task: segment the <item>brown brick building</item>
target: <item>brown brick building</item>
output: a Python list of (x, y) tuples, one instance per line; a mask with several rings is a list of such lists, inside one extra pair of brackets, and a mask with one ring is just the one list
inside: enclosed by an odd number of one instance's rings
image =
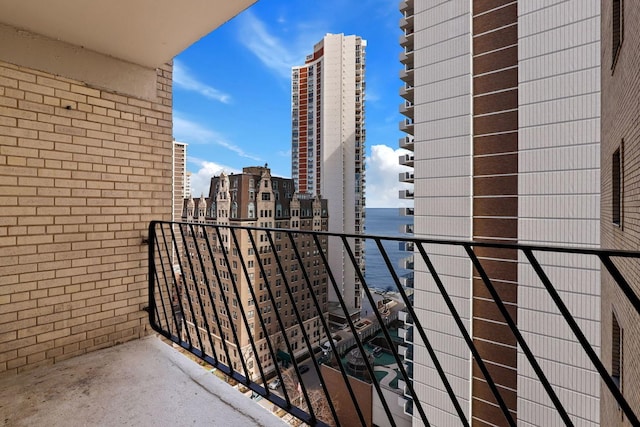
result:
[[(203, 314), (211, 327), (211, 338), (221, 362), (240, 370), (240, 355), (248, 361), (248, 368), (254, 375), (258, 372), (249, 340), (254, 340), (259, 353), (257, 357), (267, 371), (273, 368), (273, 361), (266, 343), (267, 335), (276, 346), (276, 351), (297, 355), (307, 348), (301, 332), (303, 327), (312, 345), (319, 345), (324, 336), (320, 317), (327, 314), (328, 283), (326, 269), (312, 236), (293, 233), (293, 243), (285, 232), (270, 232), (283, 269), (279, 268), (266, 232), (260, 231), (253, 232), (254, 248), (247, 230), (236, 230), (234, 239), (230, 229), (221, 229), (219, 237), (213, 228), (207, 228), (205, 233), (199, 230), (195, 239), (188, 238), (184, 245), (191, 257), (195, 255), (195, 244), (208, 250), (201, 251), (206, 271), (204, 275), (200, 266), (196, 264), (194, 274), (188, 271), (185, 258), (177, 264), (181, 267), (184, 285), (193, 293), (196, 282), (200, 283), (198, 293), (212, 298), (204, 298), (204, 311), (193, 314), (188, 310), (183, 310), (188, 332), (195, 338), (197, 325), (203, 330)], [(182, 218), (185, 222), (312, 231), (326, 231), (328, 219), (327, 199), (302, 197), (295, 193), (293, 180), (271, 176), (268, 167), (246, 167), (241, 174), (221, 175), (212, 178), (209, 197), (185, 199)], [(228, 360), (220, 341), (224, 335), (230, 348)], [(327, 254), (327, 236), (320, 236), (321, 250)], [(212, 355), (211, 343), (205, 338), (204, 350)], [(312, 291), (321, 305), (318, 311), (311, 296)], [(237, 331), (240, 348), (235, 345), (233, 330)], [(216, 326), (214, 311), (219, 314), (220, 328)], [(187, 306), (186, 293), (182, 291), (183, 307)], [(299, 252), (302, 265), (297, 261), (294, 245)], [(309, 284), (304, 280), (303, 268), (309, 277)], [(242, 313), (246, 314), (249, 329), (245, 325)], [(207, 277), (212, 282), (211, 289), (207, 288)], [(249, 290), (250, 286), (255, 293), (255, 301)], [(206, 239), (213, 250), (209, 254)], [(298, 320), (294, 308), (298, 311), (302, 324)], [(247, 269), (247, 275), (243, 269), (243, 261)], [(265, 324), (262, 328), (260, 314)], [(285, 344), (285, 334), (290, 345)]]
[[(601, 129), (602, 135), (601, 158), (601, 235), (603, 248), (638, 250), (640, 246), (640, 188), (637, 181), (640, 176), (640, 106), (638, 102), (640, 91), (640, 6), (637, 1), (603, 0), (601, 34), (602, 116)], [(632, 408), (640, 409), (640, 316), (604, 270), (602, 276), (602, 326), (602, 360)], [(608, 391), (603, 391), (601, 401), (601, 426), (630, 425)], [(617, 264), (637, 295), (640, 294), (640, 266), (634, 261), (616, 260)]]

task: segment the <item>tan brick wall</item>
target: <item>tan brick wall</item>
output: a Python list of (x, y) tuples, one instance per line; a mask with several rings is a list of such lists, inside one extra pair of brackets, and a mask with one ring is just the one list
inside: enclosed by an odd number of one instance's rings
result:
[(147, 304), (147, 246), (142, 243), (150, 220), (170, 220), (172, 203), (172, 117), (171, 66), (167, 65), (157, 71), (157, 100), (153, 102), (90, 87), (80, 82), (0, 62), (0, 374), (15, 373), (139, 337), (148, 331), (144, 308)]
[[(601, 233), (603, 248), (640, 249), (640, 139), (640, 106), (637, 101), (640, 90), (640, 52), (637, 48), (640, 44), (640, 3), (632, 0), (624, 1), (624, 39), (615, 67), (612, 69), (612, 0), (602, 0), (602, 107), (601, 210), (602, 214)], [(623, 331), (623, 352), (622, 385), (623, 394), (640, 417), (640, 317), (617, 288), (608, 274), (603, 271), (602, 302), (602, 358), (607, 369), (611, 370), (611, 347), (612, 313), (614, 312)], [(623, 169), (622, 188), (622, 218), (620, 227), (612, 223), (612, 189), (611, 184), (612, 154), (621, 147)], [(607, 390), (603, 389), (601, 403), (601, 426), (630, 425)], [(640, 295), (640, 262), (617, 262), (637, 295)]]

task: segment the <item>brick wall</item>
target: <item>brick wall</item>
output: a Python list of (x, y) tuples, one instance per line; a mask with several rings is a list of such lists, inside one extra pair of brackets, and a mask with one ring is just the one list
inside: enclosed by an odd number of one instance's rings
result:
[(139, 337), (148, 331), (144, 308), (147, 303), (147, 246), (142, 243), (151, 219), (171, 220), (172, 199), (172, 124), (171, 65), (157, 70), (157, 99), (151, 102), (88, 86), (80, 82), (0, 62), (0, 374), (15, 373)]
[[(640, 92), (640, 53), (637, 48), (640, 42), (640, 3), (633, 1), (624, 1), (624, 37), (614, 68), (612, 56), (612, 0), (604, 0), (602, 4), (602, 56), (602, 121), (601, 126), (602, 138), (601, 161), (601, 235), (603, 248), (640, 249), (640, 187), (637, 182), (640, 177), (640, 111), (638, 96)], [(602, 359), (606, 368), (611, 372), (612, 340), (612, 316), (614, 312), (623, 332), (622, 369), (622, 393), (640, 417), (640, 316), (617, 288), (608, 273), (602, 272)], [(622, 167), (622, 212), (620, 226), (612, 223), (612, 155), (620, 148)], [(603, 388), (601, 402), (601, 425), (630, 425), (607, 390)], [(636, 293), (640, 295), (640, 265), (635, 262), (616, 262)]]

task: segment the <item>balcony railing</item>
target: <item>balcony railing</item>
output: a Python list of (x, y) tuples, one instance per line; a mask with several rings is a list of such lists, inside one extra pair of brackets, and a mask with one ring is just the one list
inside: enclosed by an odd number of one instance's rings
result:
[[(379, 404), (387, 418), (384, 423), (395, 425), (394, 417), (411, 415), (427, 426), (426, 402), (418, 397), (412, 378), (417, 346), (426, 353), (462, 425), (471, 425), (467, 406), (453, 390), (451, 375), (446, 373), (425, 331), (438, 325), (423, 325), (413, 306), (413, 289), (406, 290), (384, 243), (413, 245), (416, 260), (442, 298), (507, 425), (516, 425), (502, 392), (470, 334), (446, 284), (446, 277), (436, 270), (428, 251), (459, 249), (464, 253), (500, 313), (562, 421), (568, 426), (576, 423), (565, 407), (568, 394), (559, 393), (533, 353), (485, 269), (492, 260), (479, 255), (490, 249), (505, 250), (521, 254), (536, 275), (545, 293), (554, 303), (604, 384), (602, 393), (610, 393), (632, 425), (638, 425), (638, 408), (631, 408), (547, 274), (547, 265), (536, 258), (570, 255), (599, 260), (636, 312), (640, 314), (640, 299), (616, 265), (616, 261), (639, 262), (640, 252), (617, 251), (394, 237), (352, 235), (315, 231), (186, 223), (152, 222), (149, 229), (149, 318), (154, 330), (213, 366), (264, 399), (310, 425), (369, 425), (372, 415), (364, 409)], [(336, 283), (336, 273), (329, 267), (328, 250), (333, 242), (339, 242), (353, 267), (368, 306), (358, 319), (340, 293), (344, 283)], [(369, 241), (384, 261), (390, 289), (380, 292), (370, 287), (353, 251), (355, 238)], [(379, 353), (393, 365), (397, 376), (394, 381), (379, 380)], [(341, 311), (345, 325), (331, 325), (329, 321), (333, 310)], [(328, 308), (326, 298), (329, 288), (336, 294), (336, 307)], [(404, 415), (390, 409), (393, 404), (404, 408)], [(591, 396), (598, 396), (598, 390), (590, 390)], [(392, 399), (386, 392), (396, 390)], [(335, 397), (339, 392), (342, 396), (337, 403)]]

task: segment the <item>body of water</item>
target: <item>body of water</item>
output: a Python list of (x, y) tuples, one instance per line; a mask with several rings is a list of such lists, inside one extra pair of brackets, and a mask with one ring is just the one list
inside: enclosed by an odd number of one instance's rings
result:
[[(409, 234), (400, 233), (400, 227), (404, 224), (412, 222), (412, 217), (400, 216), (398, 208), (366, 208), (365, 233), (372, 235), (394, 236), (409, 237)], [(390, 290), (396, 287), (382, 256), (379, 251), (376, 244), (373, 240), (367, 239), (365, 247), (365, 260), (366, 264), (365, 277), (366, 282), (369, 287), (382, 290)], [(383, 246), (390, 259), (392, 265), (399, 277), (410, 273), (410, 271), (399, 268), (400, 260), (411, 255), (411, 252), (403, 251), (399, 250), (399, 242), (395, 241), (384, 241)]]

